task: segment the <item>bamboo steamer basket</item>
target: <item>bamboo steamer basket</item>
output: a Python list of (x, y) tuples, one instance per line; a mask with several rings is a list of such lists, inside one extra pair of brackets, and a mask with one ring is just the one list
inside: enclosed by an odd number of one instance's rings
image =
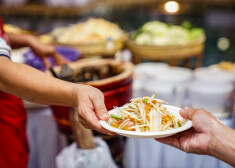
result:
[(57, 45), (66, 46), (71, 47), (78, 50), (82, 55), (82, 57), (86, 58), (87, 57), (95, 56), (99, 55), (101, 56), (112, 57), (115, 55), (116, 51), (121, 50), (124, 46), (124, 44), (127, 39), (128, 38), (126, 34), (125, 35), (116, 40), (103, 42), (99, 43), (81, 44), (77, 44), (61, 43), (55, 40), (54, 39), (54, 44)]
[(203, 35), (196, 39), (185, 44), (177, 45), (168, 45), (164, 46), (150, 45), (140, 45), (129, 39), (126, 43), (126, 47), (130, 50), (135, 57), (138, 57), (142, 59), (147, 59), (156, 61), (178, 59), (184, 59), (188, 58), (202, 54), (202, 53), (204, 49), (204, 44), (206, 37)]

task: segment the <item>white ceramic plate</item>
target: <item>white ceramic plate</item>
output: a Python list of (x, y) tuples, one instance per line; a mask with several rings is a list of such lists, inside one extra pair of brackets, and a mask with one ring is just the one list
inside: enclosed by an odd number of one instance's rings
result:
[[(116, 128), (115, 128), (111, 126), (105, 121), (100, 121), (101, 126), (106, 129), (112, 132), (114, 132), (120, 135), (129, 137), (142, 138), (160, 138), (170, 136), (175, 134), (186, 130), (192, 127), (192, 122), (189, 120), (185, 122), (182, 127), (170, 130), (158, 132), (142, 132), (128, 131)], [(174, 115), (179, 119), (181, 120), (183, 119), (179, 113), (180, 109), (180, 108), (172, 106), (166, 105), (162, 105), (165, 107), (167, 107), (168, 111), (172, 113)], [(109, 111), (109, 114), (117, 114), (117, 109), (112, 109), (114, 110)]]

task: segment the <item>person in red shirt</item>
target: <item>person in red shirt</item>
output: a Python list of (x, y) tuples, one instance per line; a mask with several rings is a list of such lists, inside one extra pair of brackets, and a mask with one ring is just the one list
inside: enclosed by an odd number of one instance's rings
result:
[(98, 119), (107, 120), (109, 117), (104, 102), (104, 97), (101, 91), (95, 88), (85, 85), (81, 85), (63, 81), (49, 76), (35, 69), (23, 64), (10, 62), (10, 52), (11, 50), (10, 45), (13, 47), (18, 47), (29, 46), (37, 55), (41, 57), (47, 67), (51, 66), (47, 60), (47, 56), (53, 56), (57, 63), (61, 64), (66, 61), (56, 53), (54, 47), (52, 46), (41, 44), (34, 36), (23, 35), (5, 34), (3, 30), (2, 22), (0, 17), (0, 168), (27, 168), (28, 155), (29, 151), (28, 146), (25, 127), (26, 127), (26, 112), (20, 98), (36, 103), (67, 106), (78, 108), (78, 113), (84, 125), (88, 124), (90, 128), (94, 129), (105, 134), (112, 134), (112, 133), (102, 128), (99, 123)]

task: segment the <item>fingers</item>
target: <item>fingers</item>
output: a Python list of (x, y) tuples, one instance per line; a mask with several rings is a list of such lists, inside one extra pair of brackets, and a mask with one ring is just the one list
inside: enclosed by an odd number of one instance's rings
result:
[(83, 124), (84, 127), (88, 129), (92, 129), (104, 134), (114, 135), (113, 134), (113, 133), (105, 129), (100, 125), (99, 121), (96, 116), (94, 112), (88, 109), (85, 108), (81, 109), (81, 107), (78, 113), (79, 117), (79, 121)]
[(94, 106), (97, 117), (101, 120), (105, 120), (105, 121), (109, 119), (109, 115), (106, 108), (104, 103), (104, 99), (103, 95), (99, 95), (99, 96), (96, 95), (95, 97), (91, 98), (91, 100)]
[(178, 138), (179, 138), (179, 134), (171, 136), (170, 137), (162, 138), (158, 138), (154, 139), (161, 143), (169, 145), (176, 148), (180, 149), (181, 145)]
[(188, 146), (190, 140), (194, 132), (194, 129), (192, 128), (190, 129), (185, 131), (174, 135), (169, 137), (163, 138), (156, 138), (155, 140), (159, 141), (158, 142), (166, 144), (176, 148), (182, 150), (186, 152), (190, 152), (190, 146)]
[(54, 54), (52, 56), (57, 64), (62, 65), (70, 62), (66, 59), (60, 54), (56, 52), (54, 52)]
[(192, 120), (192, 118), (196, 110), (194, 109), (182, 109), (181, 108), (180, 113), (183, 118)]
[(46, 58), (48, 57), (42, 57), (42, 60), (46, 68), (46, 69), (50, 68), (51, 65), (48, 59)]

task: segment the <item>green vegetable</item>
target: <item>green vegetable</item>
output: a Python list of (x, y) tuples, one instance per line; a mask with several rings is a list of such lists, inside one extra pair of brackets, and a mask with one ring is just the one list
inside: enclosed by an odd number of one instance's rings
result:
[(114, 115), (115, 114), (111, 114), (111, 118), (122, 120), (122, 117)]
[(145, 32), (147, 32), (145, 31), (150, 32), (155, 32), (160, 30), (158, 29), (167, 29), (168, 25), (167, 27), (167, 24), (159, 21), (151, 21), (146, 23), (141, 27), (141, 30)]
[(178, 120), (177, 122), (178, 126), (181, 127), (182, 126), (180, 122)]
[(152, 96), (152, 98), (155, 98), (156, 94), (155, 96), (155, 92)]
[(139, 34), (135, 37), (135, 41), (136, 43), (141, 45), (148, 44), (150, 45), (152, 42), (152, 35), (148, 32), (143, 32)]
[(171, 23), (167, 23), (168, 28), (170, 28), (175, 25)]
[(133, 32), (131, 36), (132, 40), (135, 40), (141, 32), (138, 30), (135, 32)]
[(186, 29), (189, 30), (193, 27), (192, 26), (190, 22), (188, 21), (184, 21), (181, 26)]
[(204, 33), (203, 29), (199, 28), (192, 28), (189, 34), (188, 39), (188, 40), (192, 40), (197, 38), (204, 34)]
[(146, 103), (148, 102), (148, 99), (144, 99), (143, 102)]
[(199, 28), (193, 28), (192, 24), (188, 21), (183, 22), (181, 26), (173, 25), (175, 24), (167, 23), (168, 24), (158, 21), (151, 21), (146, 23), (142, 26), (135, 32), (134, 32), (131, 37), (133, 41), (139, 45), (158, 45), (162, 46), (166, 45), (170, 45), (185, 44), (190, 41), (196, 39), (202, 35), (204, 34), (204, 30)]

